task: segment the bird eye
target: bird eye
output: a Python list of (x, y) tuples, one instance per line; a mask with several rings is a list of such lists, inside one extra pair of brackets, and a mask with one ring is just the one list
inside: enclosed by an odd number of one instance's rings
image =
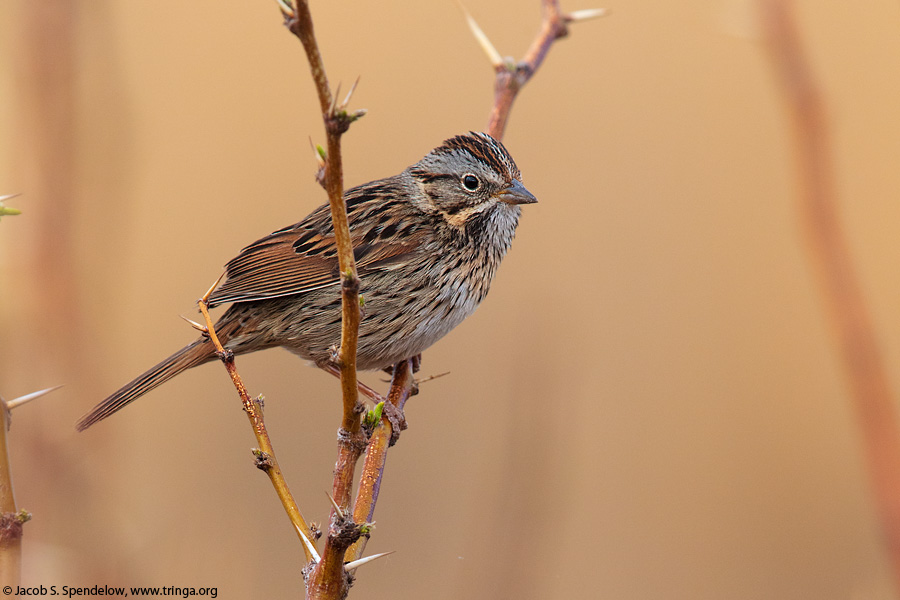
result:
[(479, 185), (479, 181), (477, 177), (471, 174), (467, 174), (462, 177), (462, 182), (465, 188), (470, 191), (476, 191)]

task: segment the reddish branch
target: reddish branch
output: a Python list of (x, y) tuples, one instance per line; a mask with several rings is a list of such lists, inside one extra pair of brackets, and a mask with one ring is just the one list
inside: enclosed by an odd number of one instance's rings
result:
[(862, 429), (865, 456), (896, 582), (900, 587), (900, 437), (895, 407), (875, 332), (838, 218), (830, 139), (821, 93), (803, 49), (788, 1), (761, 0), (769, 50), (792, 125), (800, 187), (799, 207), (815, 272), (819, 280), (828, 312), (838, 336), (839, 347), (851, 387), (853, 403)]
[[(391, 421), (387, 414), (383, 414), (380, 425), (376, 428), (371, 437), (360, 477), (359, 488), (353, 512), (353, 520), (358, 523), (373, 523), (374, 512), (379, 492), (386, 460), (387, 451), (394, 433)], [(402, 412), (409, 397), (417, 392), (415, 381), (413, 377), (413, 360), (406, 360), (395, 365), (388, 397), (386, 401)], [(346, 561), (358, 560), (364, 551), (368, 536), (362, 538), (347, 551)]]
[[(567, 14), (563, 13), (557, 0), (542, 0), (543, 19), (540, 30), (521, 62), (516, 63), (499, 59), (499, 54), (491, 47), (486, 49), (496, 71), (494, 101), (486, 132), (498, 139), (502, 139), (512, 105), (520, 90), (531, 78), (543, 62), (550, 48), (555, 41), (568, 35), (568, 25), (574, 22), (602, 16), (607, 13), (599, 8)], [(476, 33), (482, 43), (489, 42)]]

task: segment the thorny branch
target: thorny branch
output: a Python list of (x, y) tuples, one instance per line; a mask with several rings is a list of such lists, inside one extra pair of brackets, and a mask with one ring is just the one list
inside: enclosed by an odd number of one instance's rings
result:
[(360, 284), (355, 263), (343, 190), (341, 136), (365, 111), (347, 112), (346, 107), (352, 95), (353, 88), (341, 105), (337, 104), (336, 94), (332, 95), (322, 57), (314, 34), (312, 17), (306, 0), (295, 0), (290, 4), (285, 0), (279, 0), (286, 26), (302, 42), (318, 95), (327, 139), (327, 148), (325, 156), (324, 185), (328, 195), (338, 255), (342, 300), (342, 319), (341, 340), (336, 362), (340, 370), (343, 396), (343, 415), (338, 437), (338, 457), (334, 474), (333, 488), (334, 508), (322, 558), (306, 575), (308, 598), (340, 598), (346, 595), (351, 581), (343, 567), (345, 550), (359, 537), (359, 533), (347, 544), (343, 530), (356, 526), (340, 516), (349, 509), (355, 466), (367, 442), (361, 428), (361, 414), (364, 410), (359, 400), (356, 363), (360, 316), (359, 289)]
[(563, 13), (557, 0), (542, 0), (542, 9), (543, 15), (541, 28), (522, 60), (517, 63), (511, 59), (503, 59), (499, 53), (471, 16), (466, 12), (466, 17), (471, 30), (487, 56), (495, 70), (494, 101), (486, 132), (498, 139), (502, 139), (512, 105), (520, 90), (531, 78), (543, 62), (550, 48), (555, 41), (568, 35), (568, 26), (572, 23), (605, 16), (608, 12), (604, 9), (589, 9)]
[[(307, 0), (277, 0), (289, 30), (300, 39), (307, 56), (311, 73), (318, 95), (327, 137), (327, 151), (319, 153), (325, 161), (322, 182), (328, 194), (335, 234), (342, 284), (342, 324), (341, 343), (335, 362), (340, 371), (343, 394), (343, 416), (339, 437), (339, 453), (333, 485), (331, 524), (321, 559), (308, 538), (303, 539), (307, 553), (315, 558), (305, 571), (308, 598), (343, 598), (347, 595), (355, 568), (382, 555), (357, 560), (364, 548), (378, 495), (388, 447), (396, 440), (396, 428), (406, 425), (399, 420), (405, 401), (418, 390), (413, 376), (414, 358), (395, 364), (386, 409), (367, 444), (361, 424), (356, 367), (356, 354), (360, 316), (359, 285), (343, 194), (340, 139), (351, 123), (363, 115), (364, 111), (348, 113), (346, 108), (353, 90), (339, 107), (331, 91), (320, 51), (314, 35), (312, 19)], [(490, 56), (497, 72), (494, 107), (488, 132), (498, 138), (502, 136), (511, 106), (519, 90), (536, 72), (553, 42), (566, 35), (568, 23), (600, 16), (606, 11), (588, 10), (565, 15), (560, 11), (558, 0), (543, 0), (544, 16), (542, 28), (522, 62), (518, 64), (503, 61), (495, 51)], [(354, 466), (365, 449), (367, 455), (353, 512), (349, 512)], [(493, 48), (469, 16), (470, 25), (486, 50)], [(223, 360), (228, 367), (230, 357), (223, 355)]]
[[(357, 383), (356, 357), (360, 316), (359, 295), (359, 285), (343, 192), (343, 183), (341, 149), (341, 135), (348, 130), (351, 123), (364, 115), (365, 111), (347, 112), (346, 108), (353, 92), (353, 88), (343, 102), (338, 106), (336, 94), (332, 94), (321, 54), (316, 41), (311, 14), (306, 0), (293, 0), (293, 4), (279, 0), (279, 4), (285, 19), (285, 25), (302, 42), (320, 103), (327, 138), (325, 161), (324, 184), (328, 196), (335, 236), (342, 286), (342, 323), (341, 342), (336, 363), (340, 366), (343, 397), (343, 416), (341, 428), (346, 435), (342, 434), (342, 439), (358, 437), (360, 429), (360, 416)], [(340, 498), (339, 503), (343, 506), (349, 505), (349, 500)]]
[(767, 46), (792, 125), (800, 187), (799, 208), (815, 273), (819, 280), (828, 312), (838, 336), (839, 347), (851, 385), (853, 401), (862, 429), (865, 454), (896, 585), (900, 586), (900, 431), (883, 358), (844, 235), (838, 219), (830, 139), (821, 93), (801, 44), (789, 2), (785, 0), (760, 0), (766, 30)]
[[(251, 399), (236, 368), (233, 353), (223, 347), (217, 335), (208, 311), (208, 297), (218, 282), (197, 303), (206, 323), (204, 333), (209, 337), (231, 378), (238, 393), (255, 435), (259, 447), (254, 451), (257, 467), (266, 472), (288, 516), (302, 540), (303, 534), (312, 539), (311, 531), (289, 489), (277, 461), (274, 450), (265, 425), (261, 400)], [(303, 543), (307, 561), (313, 561), (313, 556), (309, 548)]]
[[(375, 506), (379, 493), (388, 451), (394, 433), (391, 420), (387, 414), (383, 414), (380, 423), (373, 432), (363, 466), (356, 500), (353, 511), (353, 520), (358, 523), (368, 523), (373, 522)], [(404, 360), (394, 366), (390, 390), (386, 402), (403, 412), (406, 401), (418, 391), (413, 375), (413, 360)], [(366, 535), (353, 545), (346, 554), (346, 560), (350, 561), (360, 559), (369, 536)]]
[(27, 511), (17, 509), (14, 495), (8, 448), (7, 437), (11, 422), (11, 410), (55, 390), (62, 386), (56, 386), (6, 401), (0, 396), (0, 586), (17, 589), (21, 579), (21, 547), (24, 523), (32, 517)]

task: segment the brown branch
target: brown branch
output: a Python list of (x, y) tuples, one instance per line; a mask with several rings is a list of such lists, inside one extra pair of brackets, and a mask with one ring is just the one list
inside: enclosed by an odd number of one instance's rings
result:
[(0, 397), (0, 587), (18, 588), (21, 577), (21, 544), (24, 523), (31, 519), (31, 514), (26, 511), (17, 509), (14, 495), (8, 448), (8, 434), (11, 423), (11, 413), (12, 409), (23, 405), (61, 387), (57, 386), (35, 392), (7, 401)]
[(350, 113), (345, 110), (354, 89), (339, 107), (330, 89), (322, 57), (314, 34), (312, 17), (306, 0), (294, 0), (291, 6), (284, 0), (279, 0), (287, 28), (299, 38), (304, 48), (318, 96), (327, 138), (324, 177), (324, 186), (327, 191), (335, 236), (341, 281), (342, 315), (341, 340), (336, 360), (342, 384), (343, 412), (338, 438), (338, 454), (333, 483), (333, 496), (337, 506), (333, 512), (322, 558), (306, 576), (308, 598), (336, 598), (344, 596), (349, 585), (343, 566), (343, 554), (354, 540), (347, 542), (342, 528), (351, 527), (341, 515), (349, 508), (355, 466), (365, 446), (365, 437), (362, 431), (360, 414), (365, 410), (358, 397), (358, 383), (356, 366), (359, 323), (360, 319), (359, 280), (355, 263), (343, 190), (341, 136), (365, 111)]
[(822, 97), (801, 43), (789, 2), (782, 0), (761, 0), (768, 49), (792, 125), (800, 187), (798, 201), (811, 259), (838, 342), (851, 387), (853, 403), (862, 429), (865, 456), (896, 585), (900, 586), (900, 437), (896, 412), (876, 334), (838, 218), (830, 138)]
[(495, 70), (494, 101), (486, 132), (498, 139), (502, 139), (512, 106), (520, 90), (531, 78), (542, 64), (550, 48), (555, 41), (568, 35), (568, 24), (607, 15), (604, 9), (590, 9), (564, 14), (559, 5), (559, 0), (542, 0), (542, 23), (539, 32), (522, 60), (517, 63), (507, 60), (503, 60), (471, 17), (467, 15), (470, 27), (485, 51)]
[[(266, 472), (288, 516), (299, 536), (306, 535), (309, 540), (314, 539), (309, 526), (303, 517), (288, 487), (277, 461), (264, 421), (261, 401), (255, 401), (251, 399), (236, 368), (233, 353), (223, 347), (217, 335), (208, 311), (207, 298), (214, 287), (197, 303), (206, 323), (206, 332), (217, 351), (219, 357), (225, 366), (241, 399), (242, 404), (257, 440), (258, 448), (254, 450), (257, 467)], [(307, 561), (313, 561), (313, 556), (306, 544), (302, 544)]]
[(347, 112), (346, 107), (352, 92), (339, 107), (329, 85), (323, 60), (316, 41), (311, 14), (306, 0), (294, 0), (293, 6), (280, 2), (287, 28), (301, 41), (308, 59), (310, 69), (319, 100), (326, 132), (327, 146), (324, 184), (328, 195), (336, 242), (342, 286), (342, 320), (341, 343), (336, 363), (340, 366), (343, 397), (343, 416), (341, 428), (352, 437), (358, 435), (360, 430), (360, 415), (357, 385), (356, 358), (360, 312), (358, 292), (359, 284), (350, 235), (343, 189), (341, 149), (341, 136), (349, 127), (351, 123), (363, 115), (365, 111)]
[[(379, 425), (374, 431), (369, 443), (360, 478), (359, 486), (353, 512), (353, 520), (358, 523), (373, 523), (374, 512), (386, 462), (386, 455), (392, 439), (393, 427), (387, 414), (383, 414)], [(391, 403), (397, 410), (402, 411), (408, 398), (416, 393), (417, 389), (413, 374), (413, 361), (409, 359), (398, 363), (394, 366), (390, 390), (386, 402)], [(345, 562), (360, 559), (369, 536), (364, 536), (347, 551)]]
[(10, 413), (5, 402), (0, 401), (0, 585), (13, 587), (14, 591), (19, 586), (21, 575), (21, 549), (22, 527), (16, 520), (17, 510), (13, 490), (13, 485), (9, 460), (7, 437)]

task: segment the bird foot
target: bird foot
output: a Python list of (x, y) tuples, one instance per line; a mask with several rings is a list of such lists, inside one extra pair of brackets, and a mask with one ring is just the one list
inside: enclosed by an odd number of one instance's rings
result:
[(408, 426), (404, 411), (390, 402), (384, 402), (382, 415), (387, 418), (392, 427), (389, 447), (394, 445), (398, 441), (401, 431), (406, 430)]

